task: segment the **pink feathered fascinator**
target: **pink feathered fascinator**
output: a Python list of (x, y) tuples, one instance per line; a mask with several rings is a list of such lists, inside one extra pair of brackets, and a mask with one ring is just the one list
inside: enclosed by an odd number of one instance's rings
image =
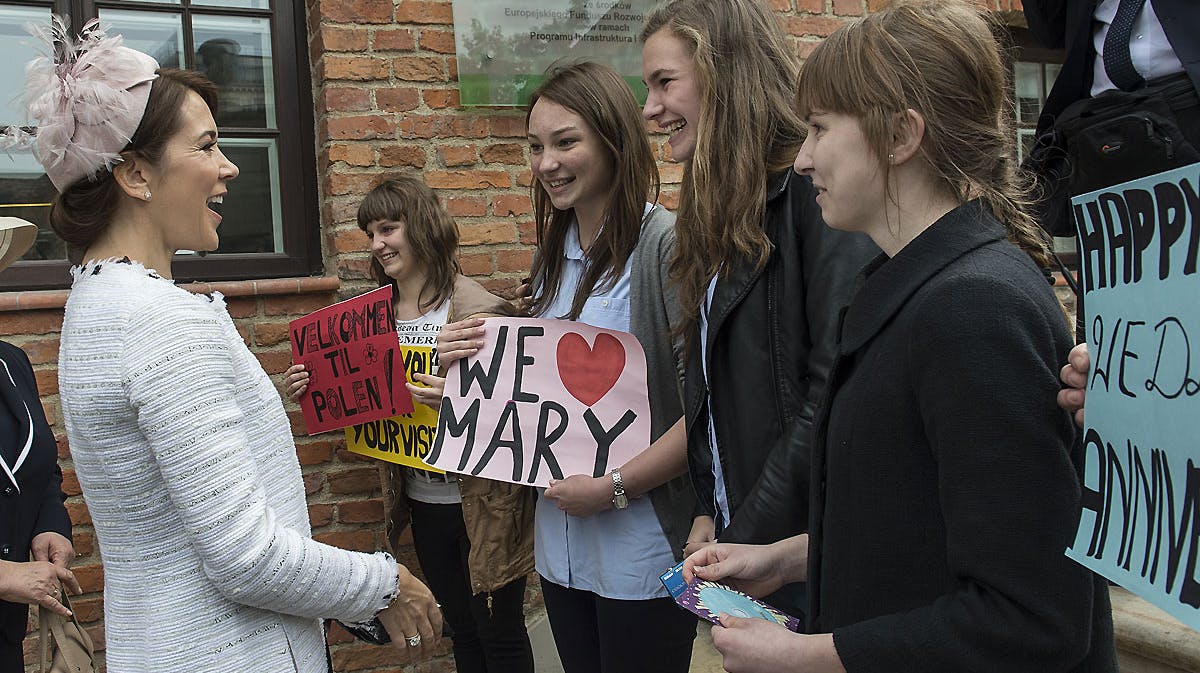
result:
[(33, 145), (33, 152), (54, 185), (60, 192), (81, 179), (90, 177), (122, 160), (120, 154), (138, 127), (144, 113), (158, 65), (152, 57), (122, 45), (121, 35), (107, 36), (95, 18), (84, 26), (77, 42), (71, 40), (63, 19), (55, 15), (52, 27), (30, 27), (30, 32), (49, 47), (49, 54), (34, 59), (26, 65), (25, 98), (28, 116), (36, 128), (36, 137), (24, 139)]

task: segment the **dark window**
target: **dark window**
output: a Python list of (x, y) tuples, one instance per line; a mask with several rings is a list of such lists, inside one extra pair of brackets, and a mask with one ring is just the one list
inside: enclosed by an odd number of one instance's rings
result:
[[(283, 0), (180, 0), (161, 2), (138, 0), (77, 0), (33, 1), (0, 0), (0, 91), (20, 91), (24, 83), (23, 66), (34, 54), (33, 40), (22, 29), (27, 22), (49, 23), (50, 12), (71, 13), (74, 33), (91, 17), (98, 16), (111, 34), (122, 34), (127, 45), (156, 57), (161, 66), (189, 68), (204, 72), (220, 89), (218, 122), (223, 152), (240, 167), (240, 176), (232, 183), (222, 211), (219, 250), (204, 257), (188, 253), (177, 255), (173, 270), (179, 280), (229, 280), (316, 274), (321, 271), (310, 77), (305, 49), (304, 16), (296, 14), (297, 4)], [(64, 288), (68, 283), (65, 249), (48, 228), (49, 204), (56, 192), (28, 151), (13, 151), (11, 161), (0, 155), (0, 214), (24, 217), (42, 226), (35, 248), (5, 274), (0, 289)], [(0, 100), (0, 125), (25, 122), (20, 100)]]

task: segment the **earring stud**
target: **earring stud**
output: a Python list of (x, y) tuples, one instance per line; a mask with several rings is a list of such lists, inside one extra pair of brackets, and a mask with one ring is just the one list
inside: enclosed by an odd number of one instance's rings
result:
[(144, 192), (144, 200), (149, 201), (151, 200), (152, 196), (151, 192), (148, 190)]

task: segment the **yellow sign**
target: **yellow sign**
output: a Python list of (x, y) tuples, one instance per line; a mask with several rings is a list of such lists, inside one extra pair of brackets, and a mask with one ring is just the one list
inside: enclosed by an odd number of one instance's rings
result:
[[(438, 421), (438, 412), (423, 404), (414, 401), (414, 412), (358, 425), (347, 427), (345, 432), (348, 451), (390, 462), (438, 473), (445, 471), (426, 464), (422, 459), (427, 456), (433, 444)], [(409, 381), (413, 381), (413, 374), (431, 371), (435, 351), (433, 347), (401, 346), (398, 353), (403, 357), (405, 373)]]

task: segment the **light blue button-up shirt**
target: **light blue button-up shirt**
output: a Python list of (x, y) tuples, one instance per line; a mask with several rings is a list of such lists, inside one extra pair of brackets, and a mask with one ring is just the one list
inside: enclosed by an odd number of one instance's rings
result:
[[(628, 508), (621, 510), (611, 509), (589, 517), (573, 517), (560, 510), (553, 500), (539, 497), (535, 515), (535, 554), (537, 571), (545, 578), (562, 586), (588, 591), (612, 599), (635, 600), (663, 597), (668, 595), (659, 578), (660, 574), (674, 564), (674, 559), (649, 496), (629, 500)], [(578, 321), (597, 327), (625, 331), (630, 329), (630, 260), (612, 289), (595, 293), (586, 300)], [(565, 238), (562, 283), (555, 300), (541, 315), (548, 318), (568, 315), (575, 292), (586, 268), (577, 228), (573, 222)]]

